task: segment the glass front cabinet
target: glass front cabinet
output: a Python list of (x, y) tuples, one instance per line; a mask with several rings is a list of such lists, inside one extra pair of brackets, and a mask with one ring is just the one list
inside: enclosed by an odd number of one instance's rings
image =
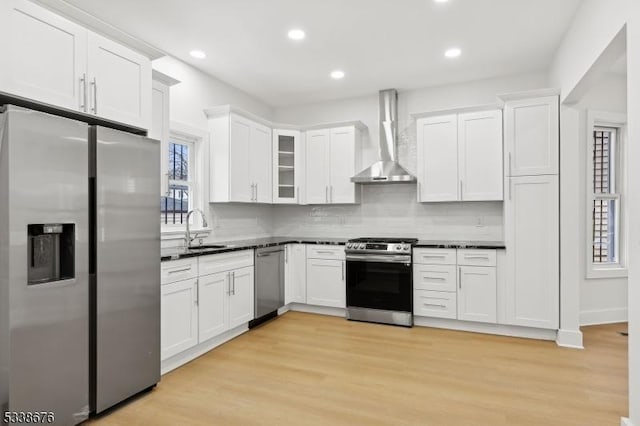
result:
[(302, 204), (302, 196), (301, 191), (303, 175), (304, 154), (302, 151), (301, 132), (294, 130), (285, 130), (273, 129), (273, 157), (274, 161), (273, 174), (273, 183), (274, 187), (273, 202), (279, 204)]

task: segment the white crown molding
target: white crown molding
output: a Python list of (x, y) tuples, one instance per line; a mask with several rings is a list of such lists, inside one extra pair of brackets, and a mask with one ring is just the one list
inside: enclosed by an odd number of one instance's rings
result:
[(560, 89), (556, 88), (545, 88), (547, 89), (542, 89), (509, 93), (501, 94), (497, 95), (498, 100), (503, 102), (514, 101), (533, 98), (541, 97), (554, 96), (559, 96), (561, 93)]
[(155, 69), (152, 69), (152, 79), (159, 82), (164, 84), (170, 87), (177, 84), (181, 82), (181, 81), (174, 78), (170, 76)]
[(421, 112), (410, 113), (410, 116), (414, 119), (424, 118), (428, 117), (464, 113), (477, 112), (495, 110), (502, 110), (502, 103), (496, 103), (468, 106), (446, 109), (436, 110), (432, 110)]
[(204, 109), (204, 113), (209, 119), (227, 116), (232, 113), (240, 115), (246, 118), (264, 125), (273, 129), (292, 130), (304, 131), (328, 128), (345, 127), (354, 127), (362, 131), (367, 129), (367, 126), (362, 122), (357, 120), (351, 121), (330, 122), (326, 123), (307, 125), (293, 125), (273, 122), (241, 108), (230, 105), (221, 105)]
[(123, 44), (139, 52), (153, 60), (166, 56), (165, 52), (145, 42), (134, 37), (77, 7), (70, 4), (63, 0), (31, 0), (40, 5), (48, 9), (91, 30)]

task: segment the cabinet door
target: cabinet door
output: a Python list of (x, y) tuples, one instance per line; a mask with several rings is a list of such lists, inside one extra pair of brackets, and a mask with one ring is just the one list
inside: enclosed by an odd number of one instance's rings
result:
[(356, 184), (351, 182), (350, 178), (356, 174), (355, 165), (355, 129), (352, 127), (339, 128), (331, 129), (330, 140), (330, 153), (329, 202), (333, 204), (347, 204), (356, 203)]
[(557, 96), (545, 97), (508, 102), (504, 108), (505, 120), (504, 126), (505, 132), (505, 151), (508, 176), (519, 176), (553, 174), (558, 174), (559, 144), (559, 101)]
[(253, 123), (243, 117), (233, 114), (230, 115), (229, 156), (229, 201), (236, 202), (252, 202), (254, 197), (252, 175), (249, 157), (251, 153), (250, 151), (251, 129)]
[(306, 290), (307, 283), (306, 270), (306, 248), (304, 244), (288, 244), (285, 248), (285, 305), (293, 302), (300, 303), (307, 303)]
[(111, 40), (89, 31), (88, 40), (89, 112), (108, 119), (124, 123), (144, 129), (149, 129), (151, 122), (151, 84), (152, 80), (150, 59)]
[(458, 308), (458, 319), (463, 320), (490, 323), (496, 323), (497, 315), (497, 287), (496, 268), (492, 267), (459, 266), (459, 285), (457, 298)]
[(328, 202), (330, 155), (330, 131), (326, 129), (318, 130), (308, 131), (306, 135), (306, 200), (308, 204), (327, 204)]
[(85, 111), (86, 100), (85, 91), (87, 56), (87, 30), (78, 25), (26, 0), (9, 0), (1, 8), (4, 33), (2, 44), (4, 55), (0, 83), (0, 90), (38, 101), (74, 110)]
[(301, 136), (299, 131), (289, 130), (273, 130), (273, 202), (276, 204), (296, 204), (300, 202), (300, 194), (302, 167), (303, 160), (301, 150)]
[(199, 342), (202, 342), (218, 335), (227, 330), (229, 317), (227, 300), (230, 288), (229, 271), (215, 274), (199, 277), (198, 282), (198, 306)]
[(552, 329), (557, 329), (559, 322), (559, 198), (558, 177), (554, 175), (543, 175), (512, 178), (507, 178), (507, 195), (505, 199), (505, 231), (507, 274), (505, 290), (505, 318), (507, 324)]
[(307, 303), (312, 305), (332, 307), (345, 308), (346, 304), (345, 267), (344, 261), (313, 259), (307, 259)]
[(197, 295), (197, 279), (191, 279), (161, 286), (161, 357), (163, 360), (190, 348), (198, 343), (198, 318)]
[(457, 131), (457, 115), (446, 115), (448, 116), (431, 117), (418, 120), (417, 126), (418, 174), (418, 201), (424, 202), (445, 201), (459, 201), (458, 156)]
[(254, 319), (254, 268), (251, 266), (231, 271), (231, 285), (229, 299), (229, 329), (249, 322)]
[(458, 118), (458, 157), (459, 175), (462, 201), (487, 201), (503, 199), (503, 171), (502, 110), (460, 114)]
[(271, 129), (265, 126), (253, 122), (251, 129), (250, 162), (249, 165), (251, 173), (253, 177), (252, 182), (254, 185), (254, 202), (265, 203), (271, 203), (272, 201), (272, 149), (272, 142)]

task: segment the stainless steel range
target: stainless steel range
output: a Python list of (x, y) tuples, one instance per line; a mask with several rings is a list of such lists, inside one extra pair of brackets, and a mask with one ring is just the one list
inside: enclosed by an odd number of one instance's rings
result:
[(411, 327), (413, 322), (412, 247), (418, 239), (404, 238), (359, 238), (348, 241), (345, 248), (346, 256), (347, 319), (354, 320), (399, 325)]

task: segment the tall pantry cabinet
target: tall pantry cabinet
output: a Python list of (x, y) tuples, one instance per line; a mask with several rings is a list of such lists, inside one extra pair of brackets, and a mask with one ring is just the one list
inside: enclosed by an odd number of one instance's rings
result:
[(506, 99), (504, 111), (505, 169), (505, 237), (507, 261), (507, 281), (503, 290), (504, 324), (550, 329), (559, 329), (559, 108), (559, 96), (547, 96), (534, 98)]

